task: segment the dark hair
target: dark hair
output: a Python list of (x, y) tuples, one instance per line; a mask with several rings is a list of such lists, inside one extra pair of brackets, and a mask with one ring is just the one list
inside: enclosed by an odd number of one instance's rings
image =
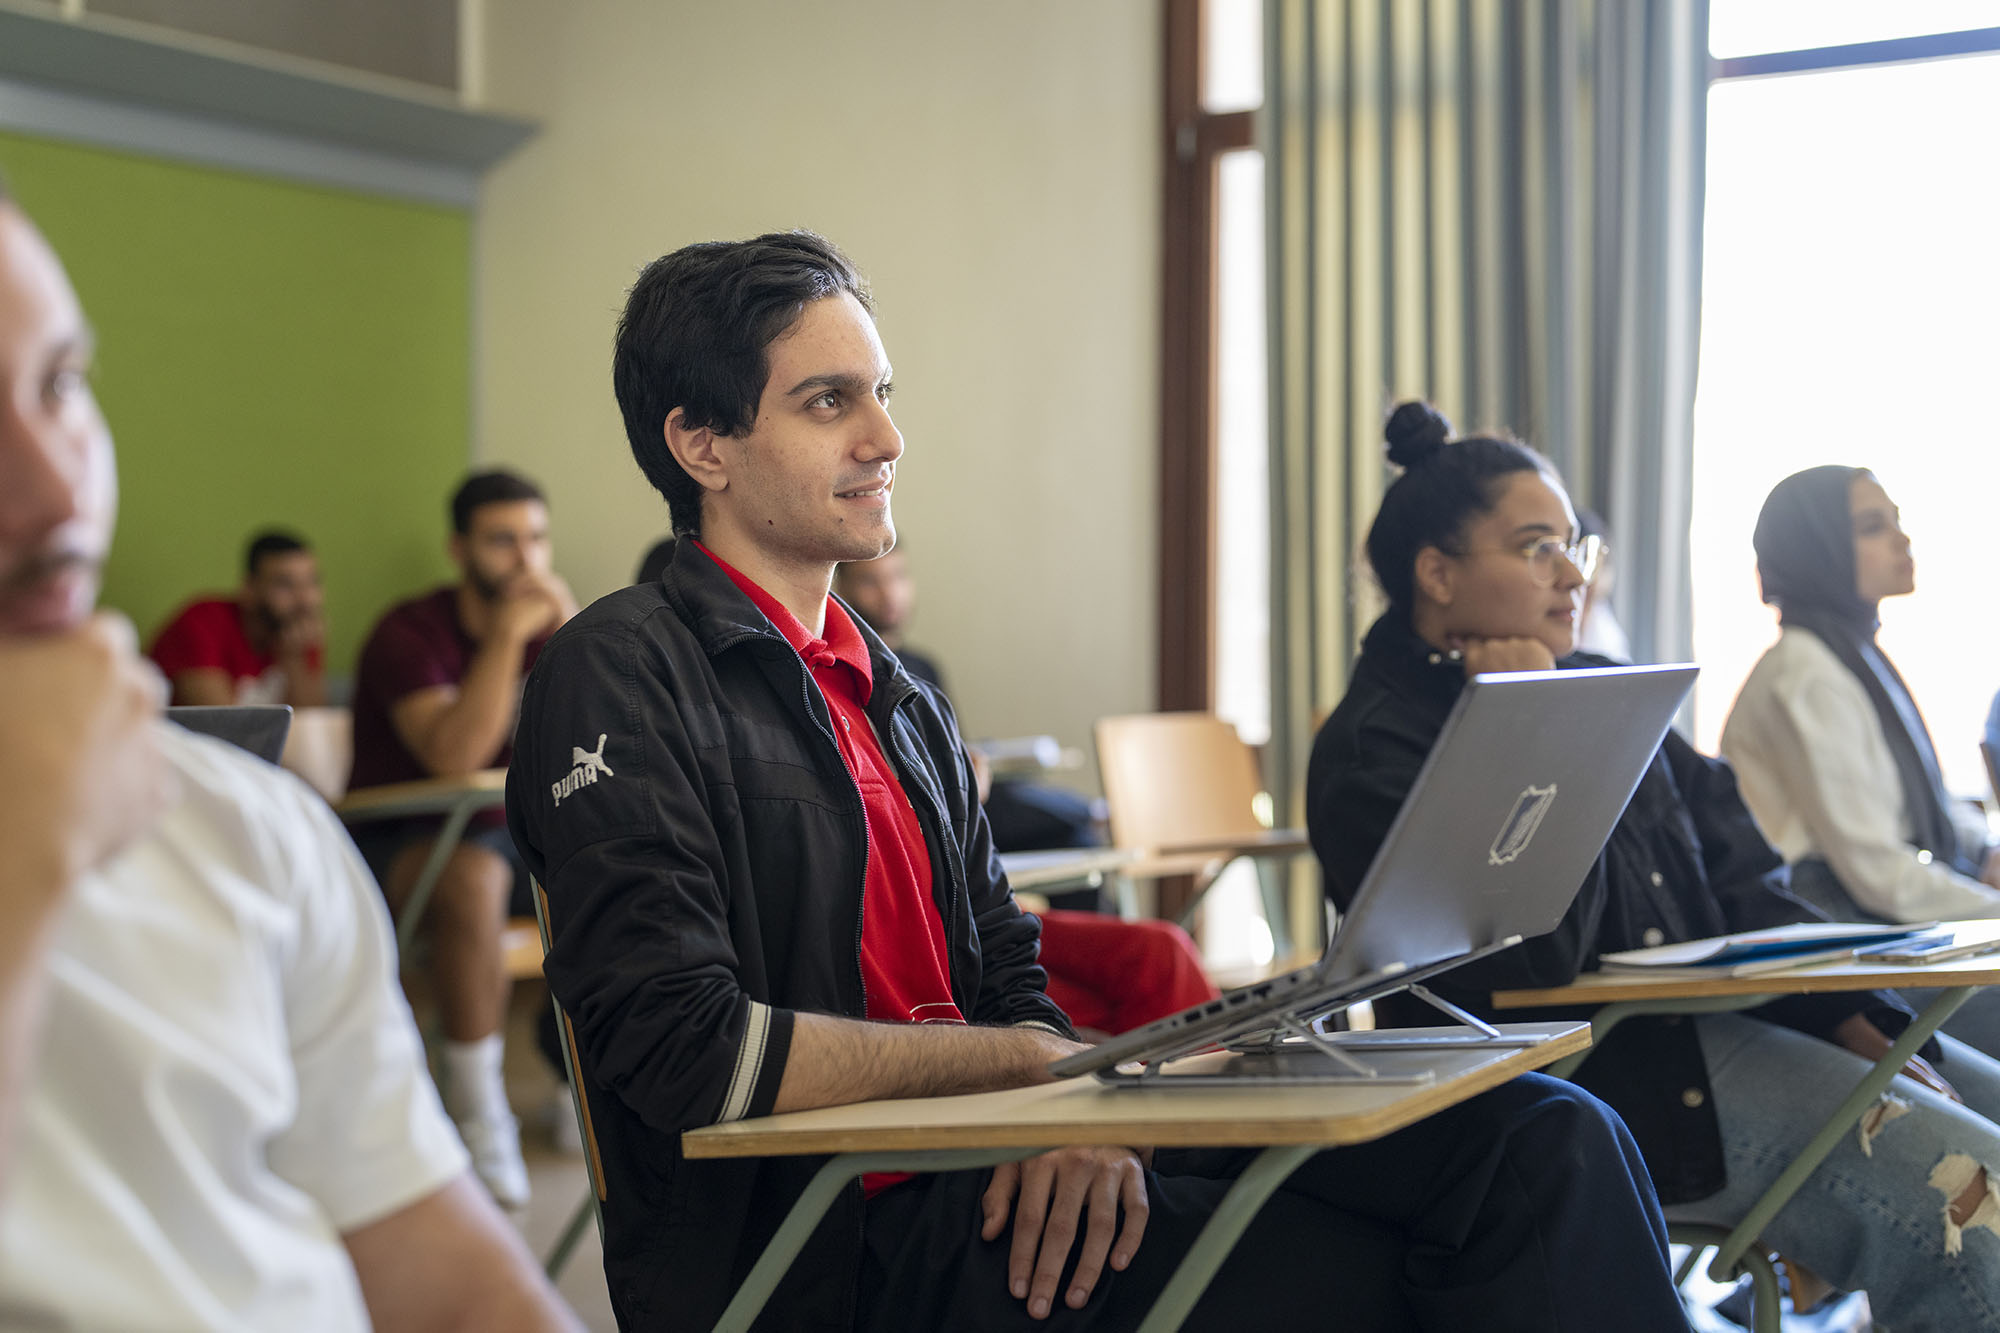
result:
[(299, 552), (305, 552), (311, 549), (304, 539), (289, 531), (277, 529), (269, 529), (256, 534), (247, 545), (245, 557), (245, 575), (254, 579), (262, 562), (267, 558)]
[(546, 497), (538, 486), (521, 475), (505, 469), (494, 469), (470, 474), (450, 499), (449, 510), (454, 532), (462, 536), (469, 532), (474, 512), (483, 505), (533, 500), (546, 504)]
[(1451, 423), (1427, 402), (1409, 401), (1396, 406), (1385, 427), (1389, 460), (1405, 469), (1386, 491), (1366, 540), (1368, 560), (1393, 609), (1407, 613), (1414, 599), (1414, 566), (1418, 553), (1431, 546), (1452, 554), (1469, 519), (1489, 512), (1497, 502), (1504, 479), (1517, 471), (1539, 471), (1554, 477), (1548, 462), (1520, 441), (1504, 436), (1476, 435), (1451, 440)]
[(664, 422), (679, 407), (688, 425), (727, 436), (751, 429), (769, 373), (768, 346), (793, 326), (809, 303), (846, 291), (873, 315), (873, 305), (866, 283), (840, 249), (812, 232), (797, 229), (736, 242), (704, 242), (685, 247), (648, 264), (631, 289), (616, 335), (612, 376), (632, 452), (642, 471), (668, 502), (672, 527), (678, 536), (699, 533), (702, 489), (680, 466), (665, 443)]

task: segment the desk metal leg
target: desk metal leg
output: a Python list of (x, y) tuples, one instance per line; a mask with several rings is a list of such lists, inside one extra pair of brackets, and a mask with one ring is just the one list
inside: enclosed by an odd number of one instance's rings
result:
[(449, 811), (405, 903), (397, 924), (397, 943), (400, 957), (409, 957), (418, 928), (447, 860), (458, 845), (471, 818), (477, 810), (489, 804), (490, 798), (484, 794), (463, 800)]
[(558, 1279), (568, 1264), (573, 1253), (596, 1214), (597, 1199), (587, 1184), (584, 1196), (577, 1205), (545, 1261), (544, 1271), (552, 1282)]
[(1552, 1077), (1569, 1081), (1575, 1072), (1606, 1039), (1613, 1028), (1626, 1018), (1640, 1015), (1665, 1014), (1680, 1015), (1736, 1011), (1756, 1007), (1769, 1002), (1771, 995), (1752, 995), (1692, 998), (1669, 1001), (1640, 1001), (1604, 1005), (1591, 1016), (1592, 1036), (1591, 1045), (1550, 1065), (1543, 1071)]
[(1172, 1333), (1180, 1327), (1247, 1226), (1273, 1192), (1308, 1158), (1322, 1149), (1315, 1145), (1270, 1146), (1260, 1153), (1227, 1192), (1139, 1328), (1139, 1333)]
[(715, 1326), (714, 1333), (747, 1333), (778, 1283), (835, 1199), (850, 1181), (865, 1173), (887, 1171), (938, 1172), (977, 1169), (1041, 1154), (1045, 1148), (912, 1151), (839, 1154), (828, 1160), (801, 1194)]
[(1114, 872), (1112, 879), (1112, 891), (1117, 915), (1121, 920), (1134, 921), (1143, 918), (1136, 884), (1131, 876), (1120, 872)]
[(1709, 1272), (1719, 1280), (1728, 1280), (1740, 1258), (1754, 1245), (1763, 1230), (1843, 1138), (1928, 1038), (1965, 1002), (1975, 987), (1945, 988), (1906, 1029), (1828, 1119), (1822, 1128), (1730, 1233), (1718, 1250)]

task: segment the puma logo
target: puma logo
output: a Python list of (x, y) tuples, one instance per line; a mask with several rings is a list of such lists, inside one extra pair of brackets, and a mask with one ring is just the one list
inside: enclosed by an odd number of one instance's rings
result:
[(596, 770), (606, 776), (616, 776), (604, 761), (603, 753), (607, 738), (606, 734), (600, 733), (595, 752), (587, 752), (580, 747), (572, 746), (572, 761), (575, 766)]
[(604, 756), (607, 734), (600, 733), (595, 751), (587, 751), (579, 746), (572, 746), (572, 769), (564, 778), (551, 784), (552, 798), (558, 807), (564, 798), (572, 795), (583, 786), (596, 784), (600, 776), (613, 777), (616, 773), (605, 763)]

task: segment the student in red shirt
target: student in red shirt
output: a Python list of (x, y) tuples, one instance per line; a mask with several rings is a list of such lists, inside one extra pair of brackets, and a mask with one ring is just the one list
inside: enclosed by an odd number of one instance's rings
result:
[[(1096, 889), (1051, 896), (1051, 909), (1042, 912), (1041, 962), (1048, 975), (1048, 992), (1079, 1030), (1118, 1034), (1215, 998), (1218, 992), (1203, 972), (1199, 953), (1185, 931), (1169, 920), (1128, 921), (1095, 912)], [(968, 746), (995, 846), (1002, 853), (1062, 847), (1094, 846), (1101, 842), (1088, 801), (1074, 793), (1041, 783), (995, 778), (977, 750)], [(917, 602), (914, 581), (900, 546), (874, 560), (845, 562), (836, 569), (834, 591), (877, 634), (912, 675), (949, 694), (936, 663), (909, 645), (904, 634)]]
[(156, 636), (149, 654), (172, 685), (172, 702), (177, 705), (288, 704), (298, 708), (326, 703), (323, 652), (325, 626), (322, 587), (315, 555), (303, 539), (289, 532), (270, 530), (259, 534), (247, 545), (244, 582), (233, 596), (200, 597), (181, 608)]

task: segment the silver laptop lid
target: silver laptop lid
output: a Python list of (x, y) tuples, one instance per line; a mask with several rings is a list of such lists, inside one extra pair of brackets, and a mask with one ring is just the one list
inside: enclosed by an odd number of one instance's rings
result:
[(1320, 965), (1327, 980), (1341, 980), (1397, 964), (1413, 968), (1472, 952), (1507, 938), (1542, 935), (1558, 925), (1655, 753), (1698, 672), (1691, 664), (1480, 675), (1469, 680), (1369, 868)]
[(1111, 1038), (1049, 1066), (1058, 1078), (1101, 1072), (1130, 1061), (1157, 1062), (1274, 1026), (1281, 1015), (1313, 1013), (1388, 993), (1516, 940), (1546, 933), (1559, 923), (1639, 782), (1697, 672), (1693, 666), (1648, 666), (1478, 676), (1462, 691), (1323, 957), (1308, 968), (1230, 991), (1218, 999)]

